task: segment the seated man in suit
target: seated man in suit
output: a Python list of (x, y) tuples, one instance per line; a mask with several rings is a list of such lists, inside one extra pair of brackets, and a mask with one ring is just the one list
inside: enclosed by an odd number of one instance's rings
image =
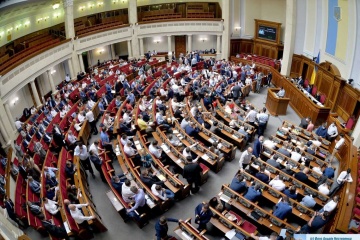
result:
[(257, 178), (261, 181), (265, 183), (268, 183), (270, 178), (269, 177), (265, 172), (265, 165), (261, 165), (260, 168), (259, 172), (256, 173), (255, 176)]
[(247, 188), (246, 181), (244, 181), (244, 176), (241, 174), (237, 174), (233, 179), (229, 187), (231, 189), (237, 192), (237, 193), (241, 193), (245, 192)]
[(286, 196), (285, 195), (278, 204), (276, 204), (274, 212), (273, 210), (273, 215), (282, 220), (284, 220), (292, 211), (292, 207), (288, 197)]
[(256, 202), (261, 195), (262, 195), (262, 191), (259, 184), (255, 184), (255, 185), (249, 187), (248, 190), (244, 196), (244, 198), (245, 198), (250, 201), (252, 202)]
[(305, 167), (302, 172), (295, 173), (294, 176), (296, 179), (306, 184), (308, 183), (308, 175), (307, 177), (309, 170), (309, 168)]

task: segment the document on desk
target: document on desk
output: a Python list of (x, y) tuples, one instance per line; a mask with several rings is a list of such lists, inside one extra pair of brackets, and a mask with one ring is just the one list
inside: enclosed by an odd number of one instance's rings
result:
[(176, 162), (176, 163), (181, 164), (182, 163), (181, 159), (178, 159)]
[(224, 201), (224, 202), (228, 203), (230, 199), (230, 197), (224, 194), (221, 194), (220, 196), (220, 200)]
[(233, 138), (237, 139), (239, 138), (235, 135), (232, 135)]
[(236, 234), (236, 233), (235, 229), (233, 229), (231, 230), (227, 232), (226, 231), (225, 237), (228, 239), (232, 239)]
[(162, 144), (161, 147), (165, 153), (166, 153), (170, 152), (169, 148), (164, 144)]
[(70, 233), (71, 231), (69, 227), (67, 222), (66, 221), (62, 224), (64, 224), (65, 229), (67, 233)]
[(173, 130), (173, 134), (178, 134), (180, 133), (176, 130)]
[(186, 240), (190, 240), (195, 239), (187, 234), (188, 233), (183, 232), (181, 233), (183, 237), (185, 237)]
[(207, 140), (211, 143), (214, 143), (214, 140), (211, 138), (210, 138)]
[(205, 160), (205, 161), (209, 159), (209, 156), (206, 154), (204, 154), (200, 157)]
[(166, 179), (166, 177), (164, 175), (160, 174), (159, 174), (156, 176), (160, 179), (158, 180), (165, 181)]

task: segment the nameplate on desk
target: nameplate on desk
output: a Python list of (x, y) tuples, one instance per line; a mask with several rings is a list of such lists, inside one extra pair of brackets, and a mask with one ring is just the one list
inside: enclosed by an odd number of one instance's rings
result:
[(207, 154), (203, 154), (201, 157), (202, 159), (207, 160), (209, 159), (209, 156)]

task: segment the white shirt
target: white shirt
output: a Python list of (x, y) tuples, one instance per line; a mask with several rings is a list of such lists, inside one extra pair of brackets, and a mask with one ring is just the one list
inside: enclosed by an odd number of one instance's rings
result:
[(182, 129), (185, 129), (188, 124), (190, 124), (184, 119), (186, 118), (184, 118), (181, 123), (180, 125)]
[(78, 120), (80, 123), (84, 122), (85, 118), (81, 113), (77, 115)]
[(321, 142), (317, 140), (311, 140), (312, 144), (316, 146), (316, 147), (320, 147), (321, 146)]
[(79, 146), (75, 146), (77, 147), (74, 149), (74, 156), (79, 156), (80, 160), (86, 160), (89, 156), (87, 149), (85, 145), (82, 146), (82, 151)]
[(57, 114), (57, 111), (54, 109), (52, 111), (51, 109), (51, 114), (54, 118)]
[(73, 204), (77, 207), (76, 208), (74, 211), (70, 210), (70, 213), (72, 217), (75, 221), (76, 223), (80, 224), (84, 222), (86, 220), (90, 220), (95, 218), (92, 216), (88, 216), (88, 217), (83, 215), (83, 214), (79, 208), (89, 205), (87, 204)]
[(337, 183), (340, 184), (341, 184), (342, 180), (347, 179), (349, 183), (350, 182), (353, 182), (353, 180), (350, 174), (347, 173), (347, 171), (342, 171), (338, 177), (337, 179)]
[(79, 132), (81, 129), (81, 127), (79, 123), (75, 123), (74, 126), (74, 128), (77, 129), (75, 130)]
[(263, 145), (269, 148), (274, 149), (276, 148), (276, 143), (270, 140), (265, 140), (263, 143)]
[(15, 121), (15, 123), (16, 129), (20, 129), (21, 128), (23, 123), (22, 122), (18, 120), (19, 121)]
[(275, 189), (279, 191), (283, 191), (284, 190), (286, 186), (284, 182), (282, 180), (278, 179), (274, 179), (270, 181), (269, 184), (271, 186)]
[(86, 114), (86, 118), (90, 123), (94, 121), (95, 119), (94, 120), (94, 115), (92, 111), (88, 111)]
[(123, 139), (121, 136), (120, 141), (123, 146), (125, 146), (129, 140), (129, 139), (127, 136), (126, 139)]
[(93, 142), (89, 147), (89, 153), (91, 150), (94, 154), (98, 155), (99, 153), (98, 152), (98, 148)]
[(163, 96), (167, 96), (167, 91), (165, 91), (165, 90), (161, 88), (160, 91), (160, 95)]
[(67, 75), (65, 78), (66, 82), (70, 82), (70, 77)]
[(130, 157), (134, 155), (136, 155), (136, 150), (131, 147), (130, 147), (126, 145), (124, 147), (124, 151), (127, 156)]
[(251, 85), (252, 83), (252, 79), (250, 78), (246, 78), (245, 83), (247, 85)]
[(336, 208), (337, 204), (338, 203), (332, 200), (329, 201), (329, 202), (324, 205), (323, 210), (326, 211), (331, 212)]
[(301, 154), (297, 152), (291, 152), (291, 159), (293, 159), (293, 160), (298, 162), (301, 158)]
[(66, 116), (67, 112), (65, 109), (65, 107), (60, 113), (60, 118), (64, 118)]
[(243, 169), (243, 164), (249, 164), (251, 160), (252, 156), (252, 152), (251, 155), (246, 149), (242, 154), (240, 158), (239, 163), (240, 169)]
[(44, 203), (44, 206), (45, 208), (50, 214), (55, 215), (59, 210), (57, 204), (56, 206), (56, 202), (49, 199), (48, 198), (47, 203)]
[(318, 191), (323, 194), (326, 195), (328, 195), (330, 191), (325, 182), (324, 184), (322, 184), (318, 187)]
[(248, 120), (250, 122), (255, 122), (257, 114), (258, 113), (254, 110), (250, 110), (250, 111), (247, 115), (245, 119), (246, 120)]
[(339, 150), (342, 146), (344, 144), (345, 138), (341, 137), (343, 138), (339, 138), (341, 139), (336, 143), (335, 148), (335, 149)]
[(166, 197), (165, 191), (162, 190), (162, 189), (159, 191), (154, 188), (158, 185), (154, 184), (151, 186), (151, 190), (154, 195), (163, 200), (164, 200), (168, 199)]
[(126, 123), (130, 123), (132, 119), (131, 118), (128, 113), (124, 113), (123, 118), (123, 119)]
[(284, 89), (280, 89), (276, 95), (279, 97), (284, 97), (285, 95), (285, 90)]
[(327, 133), (329, 135), (332, 137), (334, 137), (338, 135), (338, 131), (336, 126), (335, 124), (331, 124), (328, 128)]
[(126, 186), (125, 184), (122, 184), (122, 197), (124, 201), (128, 203), (132, 201), (131, 200), (130, 198), (135, 196), (135, 192), (134, 194), (130, 189), (132, 185), (133, 186), (131, 183), (130, 186)]
[(157, 148), (151, 144), (149, 146), (149, 150), (156, 158), (160, 158), (161, 156), (161, 154), (162, 150)]
[(77, 141), (76, 137), (72, 134), (68, 134), (68, 141), (72, 144), (73, 144)]

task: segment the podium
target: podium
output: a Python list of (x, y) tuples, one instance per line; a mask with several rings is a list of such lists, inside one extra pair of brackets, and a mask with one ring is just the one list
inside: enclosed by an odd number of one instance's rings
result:
[(286, 115), (287, 107), (290, 100), (289, 98), (280, 98), (275, 94), (281, 89), (279, 88), (269, 88), (265, 105), (271, 115), (276, 115), (274, 116), (281, 115)]

